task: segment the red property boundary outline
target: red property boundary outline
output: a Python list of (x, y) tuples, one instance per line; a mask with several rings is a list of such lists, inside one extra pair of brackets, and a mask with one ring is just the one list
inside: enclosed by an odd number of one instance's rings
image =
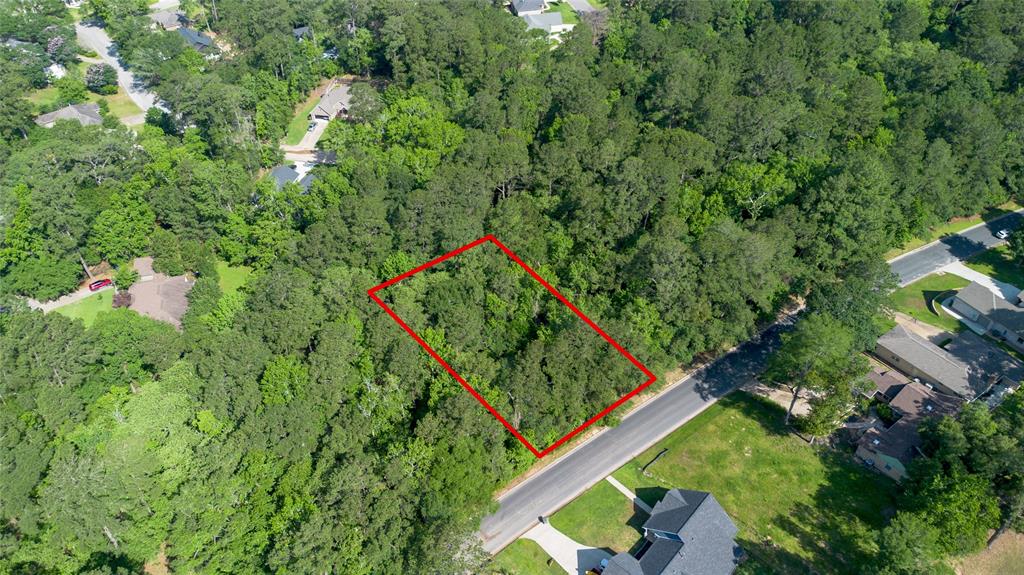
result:
[[(438, 363), (475, 398), (529, 450), (538, 458), (542, 458), (649, 386), (657, 380), (655, 375), (544, 279), (492, 234), (487, 235), (403, 273), (368, 290), (369, 297), (374, 301)], [(550, 293), (567, 307), (645, 375), (648, 379), (637, 387), (624, 395), (602, 411), (544, 449), (539, 451), (492, 406), (461, 376), (378, 296), (377, 292), (466, 251), (488, 242), (492, 243), (523, 269)]]

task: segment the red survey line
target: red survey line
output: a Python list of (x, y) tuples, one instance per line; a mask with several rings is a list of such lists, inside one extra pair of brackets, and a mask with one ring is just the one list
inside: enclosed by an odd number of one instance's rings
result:
[[(434, 359), (475, 398), (525, 446), (538, 458), (543, 457), (621, 405), (656, 381), (657, 377), (632, 355), (506, 246), (495, 237), (489, 234), (401, 274), (368, 290), (368, 295), (407, 333)], [(417, 273), (486, 242), (491, 242), (511, 259), (597, 333), (617, 351), (625, 357), (649, 379), (582, 424), (543, 450), (538, 450), (489, 403), (377, 295), (378, 291), (408, 278)]]

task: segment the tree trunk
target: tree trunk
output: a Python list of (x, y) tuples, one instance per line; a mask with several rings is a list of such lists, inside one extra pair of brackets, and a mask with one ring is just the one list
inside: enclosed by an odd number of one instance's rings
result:
[(789, 425), (791, 419), (792, 413), (799, 396), (799, 394), (802, 390), (804, 386), (800, 385), (793, 389), (793, 397), (790, 404), (788, 409), (784, 420), (784, 424)]
[(80, 252), (78, 252), (78, 256), (81, 264), (83, 267), (83, 269), (89, 278), (91, 281), (94, 277), (91, 273), (85, 261)]
[(1011, 525), (1024, 511), (1024, 508), (1016, 513), (1013, 513), (1002, 521), (999, 527), (987, 541), (987, 548), (991, 548), (997, 540), (1000, 537), (1009, 529)]

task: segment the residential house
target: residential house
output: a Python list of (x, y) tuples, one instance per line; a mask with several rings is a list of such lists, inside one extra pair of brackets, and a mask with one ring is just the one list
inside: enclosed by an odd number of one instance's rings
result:
[(188, 46), (201, 53), (208, 55), (215, 51), (215, 46), (212, 38), (202, 33), (189, 28), (182, 27), (177, 29), (177, 31), (185, 41)]
[(909, 463), (919, 452), (921, 441), (917, 428), (926, 418), (957, 414), (963, 402), (959, 398), (943, 394), (923, 384), (912, 381), (889, 389), (896, 390), (888, 404), (898, 419), (888, 427), (879, 426), (868, 429), (858, 441), (856, 456), (882, 473), (899, 482), (906, 476)]
[(942, 348), (922, 337), (898, 325), (878, 339), (874, 354), (893, 367), (910, 377), (932, 386), (949, 395), (955, 395), (967, 401), (972, 401), (989, 393), (999, 386), (1017, 387), (1024, 377), (1024, 365), (970, 331), (958, 334)]
[(620, 553), (611, 558), (603, 571), (604, 575), (675, 575), (679, 574), (728, 575), (733, 573), (743, 556), (743, 552), (735, 540), (738, 529), (715, 498), (708, 492), (678, 489), (671, 489), (656, 505), (644, 526), (644, 542), (635, 556), (628, 553)]
[(49, 113), (41, 115), (35, 118), (35, 123), (45, 128), (51, 128), (58, 120), (71, 120), (78, 121), (82, 126), (93, 125), (98, 125), (102, 124), (102, 118), (100, 114), (98, 103), (84, 103), (69, 105)]
[(539, 14), (530, 14), (522, 17), (527, 25), (528, 30), (540, 29), (545, 31), (550, 39), (559, 39), (562, 33), (566, 32), (572, 29), (575, 25), (564, 23), (561, 13), (557, 12), (550, 12)]
[(350, 97), (348, 85), (341, 83), (336, 84), (332, 84), (325, 92), (318, 103), (309, 114), (309, 120), (313, 121), (318, 120), (328, 121), (336, 118), (340, 116), (347, 116), (349, 112)]
[(547, 9), (547, 3), (543, 0), (512, 0), (510, 3), (510, 8), (513, 14), (521, 17), (523, 16), (540, 14)]
[(297, 183), (304, 193), (308, 193), (313, 181), (316, 181), (316, 176), (311, 173), (307, 173), (300, 178), (300, 174), (294, 165), (279, 165), (272, 169), (269, 176), (274, 180), (275, 185), (278, 190), (282, 189), (287, 183)]
[(888, 403), (898, 393), (902, 386), (910, 382), (910, 379), (897, 371), (881, 367), (875, 366), (869, 373), (867, 377), (874, 384), (875, 388), (866, 393), (869, 400), (875, 398)]
[(301, 26), (293, 28), (292, 32), (295, 39), (300, 41), (306, 38), (312, 38), (312, 29), (308, 26)]
[(156, 26), (168, 31), (178, 29), (187, 24), (187, 20), (183, 13), (176, 11), (159, 11), (149, 14), (149, 17)]
[(1005, 341), (1008, 345), (1024, 353), (1024, 309), (1009, 302), (977, 282), (972, 282), (967, 286), (960, 289), (950, 301), (950, 308), (985, 332)]

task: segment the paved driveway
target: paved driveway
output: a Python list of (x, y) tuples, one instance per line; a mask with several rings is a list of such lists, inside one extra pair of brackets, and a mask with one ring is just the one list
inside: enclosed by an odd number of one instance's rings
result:
[(1008, 301), (1013, 302), (1021, 291), (1021, 289), (1011, 284), (996, 279), (970, 268), (961, 262), (959, 261), (947, 265), (942, 268), (943, 272), (954, 274), (963, 278), (977, 283), (985, 287), (990, 291)]
[(135, 104), (145, 112), (156, 104), (156, 95), (144, 89), (142, 85), (132, 73), (123, 66), (117, 55), (117, 48), (104, 29), (95, 25), (80, 22), (75, 24), (77, 40), (79, 44), (89, 50), (95, 51), (103, 62), (115, 68), (117, 73), (118, 83), (126, 92)]
[(602, 560), (610, 558), (611, 554), (604, 550), (583, 545), (570, 538), (553, 527), (548, 523), (539, 523), (523, 535), (523, 538), (535, 541), (570, 575), (585, 575), (587, 571), (599, 565)]
[(595, 8), (585, 0), (564, 0), (572, 7), (574, 11), (581, 13), (586, 12), (595, 12), (598, 10)]

